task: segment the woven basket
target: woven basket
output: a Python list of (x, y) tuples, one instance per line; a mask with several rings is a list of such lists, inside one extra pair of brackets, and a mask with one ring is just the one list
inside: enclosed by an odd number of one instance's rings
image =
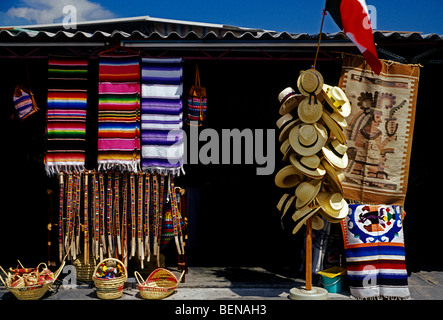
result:
[(89, 282), (93, 281), (93, 277), (96, 266), (96, 261), (94, 258), (92, 263), (84, 264), (83, 260), (77, 259), (73, 262), (73, 264), (76, 268), (77, 279), (78, 281)]
[(162, 268), (158, 268), (152, 272), (144, 282), (143, 278), (136, 270), (134, 274), (139, 284), (138, 288), (141, 296), (145, 299), (155, 300), (160, 299), (166, 298), (174, 292), (182, 278), (185, 272), (183, 271), (178, 281), (173, 273), (166, 269)]
[[(97, 264), (93, 274), (93, 279), (96, 289), (97, 296), (102, 299), (116, 299), (122, 297), (124, 285), (127, 279), (127, 271), (125, 265), (120, 260), (113, 258), (107, 258)], [(114, 261), (118, 263), (122, 266), (123, 271), (123, 275), (119, 277), (112, 279), (101, 279), (96, 276), (99, 266), (106, 261)]]
[[(58, 270), (54, 274), (54, 280), (40, 285), (27, 286), (23, 287), (8, 287), (1, 277), (0, 277), (3, 283), (8, 290), (19, 300), (38, 300), (42, 298), (48, 290), (52, 290), (51, 287), (52, 285), (58, 277), (62, 270), (65, 264), (64, 260)], [(40, 265), (45, 263), (41, 263)]]

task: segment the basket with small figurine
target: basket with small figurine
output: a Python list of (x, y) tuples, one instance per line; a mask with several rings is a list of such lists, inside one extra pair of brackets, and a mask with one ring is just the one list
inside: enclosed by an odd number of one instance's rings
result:
[(102, 299), (116, 299), (121, 297), (123, 293), (123, 289), (127, 278), (127, 271), (125, 266), (120, 260), (113, 258), (108, 258), (101, 261), (96, 267), (94, 272), (93, 279), (96, 289), (97, 296)]

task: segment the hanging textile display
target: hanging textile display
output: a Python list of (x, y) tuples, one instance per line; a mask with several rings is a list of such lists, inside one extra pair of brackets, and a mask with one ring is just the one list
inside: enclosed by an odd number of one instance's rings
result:
[(170, 59), (160, 59), (142, 58), (142, 84), (141, 119), (142, 141), (142, 169), (146, 172), (178, 175), (183, 165), (183, 158), (184, 150), (182, 124), (182, 93), (183, 89), (182, 76), (182, 58)]
[(349, 98), (352, 106), (352, 112), (346, 118), (348, 125), (346, 133), (348, 145), (349, 164), (345, 171), (346, 178), (343, 182), (345, 197), (362, 203), (381, 204), (394, 204), (403, 205), (405, 200), (408, 181), (409, 165), (414, 126), (419, 74), (419, 65), (404, 65), (399, 63), (382, 61), (382, 70), (379, 76), (375, 75), (366, 64), (364, 59), (359, 57), (345, 57), (339, 85)]
[(99, 62), (99, 93), (98, 116), (98, 157), (97, 161), (99, 171), (106, 170), (114, 170), (136, 172), (139, 170), (140, 158), (140, 81), (139, 56), (101, 55)]
[(374, 205), (351, 204), (349, 213), (342, 222), (348, 279), (351, 295), (358, 299), (378, 299), (382, 298), (395, 299), (406, 299), (410, 297), (408, 286), (408, 276), (405, 264), (405, 253), (402, 220), (405, 214), (399, 205)]
[(48, 86), (47, 103), (46, 126), (47, 142), (45, 158), (45, 167), (47, 175), (54, 175), (61, 171), (80, 172), (84, 170), (85, 160), (86, 111), (87, 103), (87, 82), (88, 60), (83, 58), (72, 58), (50, 57), (48, 64)]

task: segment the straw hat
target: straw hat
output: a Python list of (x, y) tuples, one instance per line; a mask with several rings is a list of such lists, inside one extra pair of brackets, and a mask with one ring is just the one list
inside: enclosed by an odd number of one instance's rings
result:
[(344, 172), (343, 174), (342, 170), (337, 170), (331, 166), (327, 160), (323, 159), (322, 161), (321, 159), (321, 165), (325, 168), (326, 172), (325, 177), (331, 189), (335, 192), (339, 192), (343, 195), (343, 191), (342, 182), (344, 181), (345, 177)]
[(291, 131), (289, 135), (289, 140), (292, 147), (298, 154), (305, 156), (313, 155), (322, 149), (327, 140), (328, 136), (326, 128), (322, 125), (318, 123), (313, 124), (300, 124), (294, 127)]
[(295, 226), (292, 233), (294, 234), (298, 232), (298, 231), (306, 221), (308, 219), (314, 215), (321, 207), (318, 205), (316, 205), (312, 207), (306, 206), (297, 211), (293, 214), (292, 218), (295, 222)]
[(326, 160), (333, 166), (338, 169), (343, 169), (347, 167), (348, 163), (348, 156), (346, 152), (348, 148), (346, 145), (340, 143), (338, 140), (334, 139), (335, 140), (332, 140), (323, 147), (322, 150)]
[(279, 99), (281, 105), (279, 111), (279, 115), (284, 115), (291, 112), (294, 108), (296, 108), (302, 99), (304, 98), (302, 94), (297, 94), (293, 88), (289, 87), (287, 87), (279, 93), (278, 97), (278, 101)]
[(320, 159), (317, 155), (305, 156), (301, 157), (300, 160), (297, 159), (296, 154), (292, 154), (289, 158), (292, 164), (298, 171), (307, 176), (314, 179), (320, 179), (325, 175), (326, 171), (320, 163)]
[(289, 188), (294, 187), (301, 183), (303, 181), (303, 177), (301, 173), (292, 165), (289, 165), (284, 167), (276, 174), (275, 179), (275, 184), (277, 187), (284, 188)]
[(294, 127), (300, 120), (298, 119), (294, 119), (292, 115), (289, 112), (281, 117), (277, 120), (276, 124), (280, 131), (279, 138), (279, 142), (286, 140), (290, 132)]
[(322, 77), (321, 73), (314, 69), (310, 69), (303, 71), (301, 71), (297, 81), (297, 86), (301, 94), (307, 96), (316, 95), (320, 93), (322, 89), (324, 82), (323, 75)]
[(280, 150), (283, 155), (282, 161), (286, 162), (289, 159), (290, 155), (294, 153), (294, 151), (291, 146), (288, 138), (281, 144), (280, 149)]
[(312, 220), (312, 229), (316, 230), (320, 230), (323, 229), (324, 225), (324, 222), (322, 218), (318, 215), (316, 215)]
[[(321, 118), (324, 121), (325, 125), (330, 131), (341, 143), (345, 143), (346, 139), (344, 132), (344, 130), (338, 122), (333, 119), (330, 115), (325, 112), (323, 112)], [(334, 112), (334, 113), (331, 114), (336, 114), (344, 120), (345, 119), (338, 114)], [(341, 120), (340, 118), (336, 118), (343, 124), (344, 124)]]
[(278, 210), (282, 212), (281, 220), (284, 217), (287, 211), (293, 204), (295, 198), (294, 194), (293, 196), (289, 195), (291, 194), (285, 193), (280, 199), (276, 207), (277, 207)]
[(321, 207), (324, 214), (330, 218), (334, 220), (340, 220), (346, 217), (348, 213), (349, 208), (348, 204), (341, 193), (319, 192), (316, 198), (318, 202)]
[(332, 107), (345, 118), (349, 116), (351, 112), (351, 107), (350, 102), (343, 90), (337, 86), (331, 86), (323, 83), (322, 87), (323, 91), (322, 90), (322, 95), (329, 105)]
[(295, 191), (296, 201), (295, 205), (297, 209), (301, 208), (307, 205), (315, 199), (320, 190), (322, 185), (322, 181), (320, 180), (313, 180), (309, 182), (303, 182), (298, 185)]
[(311, 99), (310, 97), (306, 97), (305, 99), (301, 101), (299, 105), (297, 110), (298, 114), (299, 117), (302, 122), (311, 124), (316, 122), (321, 118), (323, 110), (323, 107), (321, 103), (315, 99)]

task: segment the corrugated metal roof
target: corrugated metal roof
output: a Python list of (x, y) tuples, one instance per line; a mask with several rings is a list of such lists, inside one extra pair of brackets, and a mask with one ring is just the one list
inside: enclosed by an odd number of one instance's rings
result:
[[(12, 41), (16, 40), (25, 41), (29, 40), (34, 41), (46, 41), (50, 40), (65, 41), (100, 41), (112, 39), (123, 40), (224, 40), (247, 41), (255, 40), (266, 41), (274, 41), (278, 40), (291, 41), (297, 40), (312, 41), (318, 40), (319, 34), (296, 33), (280, 32), (253, 32), (245, 30), (240, 30), (236, 31), (226, 30), (222, 32), (207, 31), (203, 33), (192, 30), (184, 34), (175, 31), (165, 32), (154, 31), (146, 33), (136, 30), (129, 33), (121, 30), (115, 30), (108, 32), (97, 30), (92, 33), (83, 31), (71, 31), (59, 30), (55, 32), (17, 29), (0, 31), (0, 41)], [(376, 32), (374, 32), (374, 41), (393, 41), (397, 42), (412, 41), (443, 41), (443, 36), (436, 34), (403, 33), (395, 32)], [(322, 40), (329, 41), (349, 41), (342, 31), (331, 34), (322, 34)]]
[[(175, 41), (240, 41), (317, 41), (320, 34), (278, 32), (253, 28), (246, 28), (226, 25), (156, 18), (148, 16), (139, 17), (82, 22), (77, 23), (76, 29), (65, 29), (62, 24), (35, 25), (14, 27), (0, 31), (0, 42), (19, 41), (33, 41), (37, 42), (48, 41), (76, 42), (81, 41), (105, 41), (113, 39), (120, 40), (155, 40), (160, 41), (164, 40)], [(443, 36), (435, 34), (388, 32), (374, 31), (374, 38), (376, 42), (418, 42), (443, 41)], [(322, 40), (331, 41), (350, 42), (343, 32), (328, 34), (322, 34)]]

